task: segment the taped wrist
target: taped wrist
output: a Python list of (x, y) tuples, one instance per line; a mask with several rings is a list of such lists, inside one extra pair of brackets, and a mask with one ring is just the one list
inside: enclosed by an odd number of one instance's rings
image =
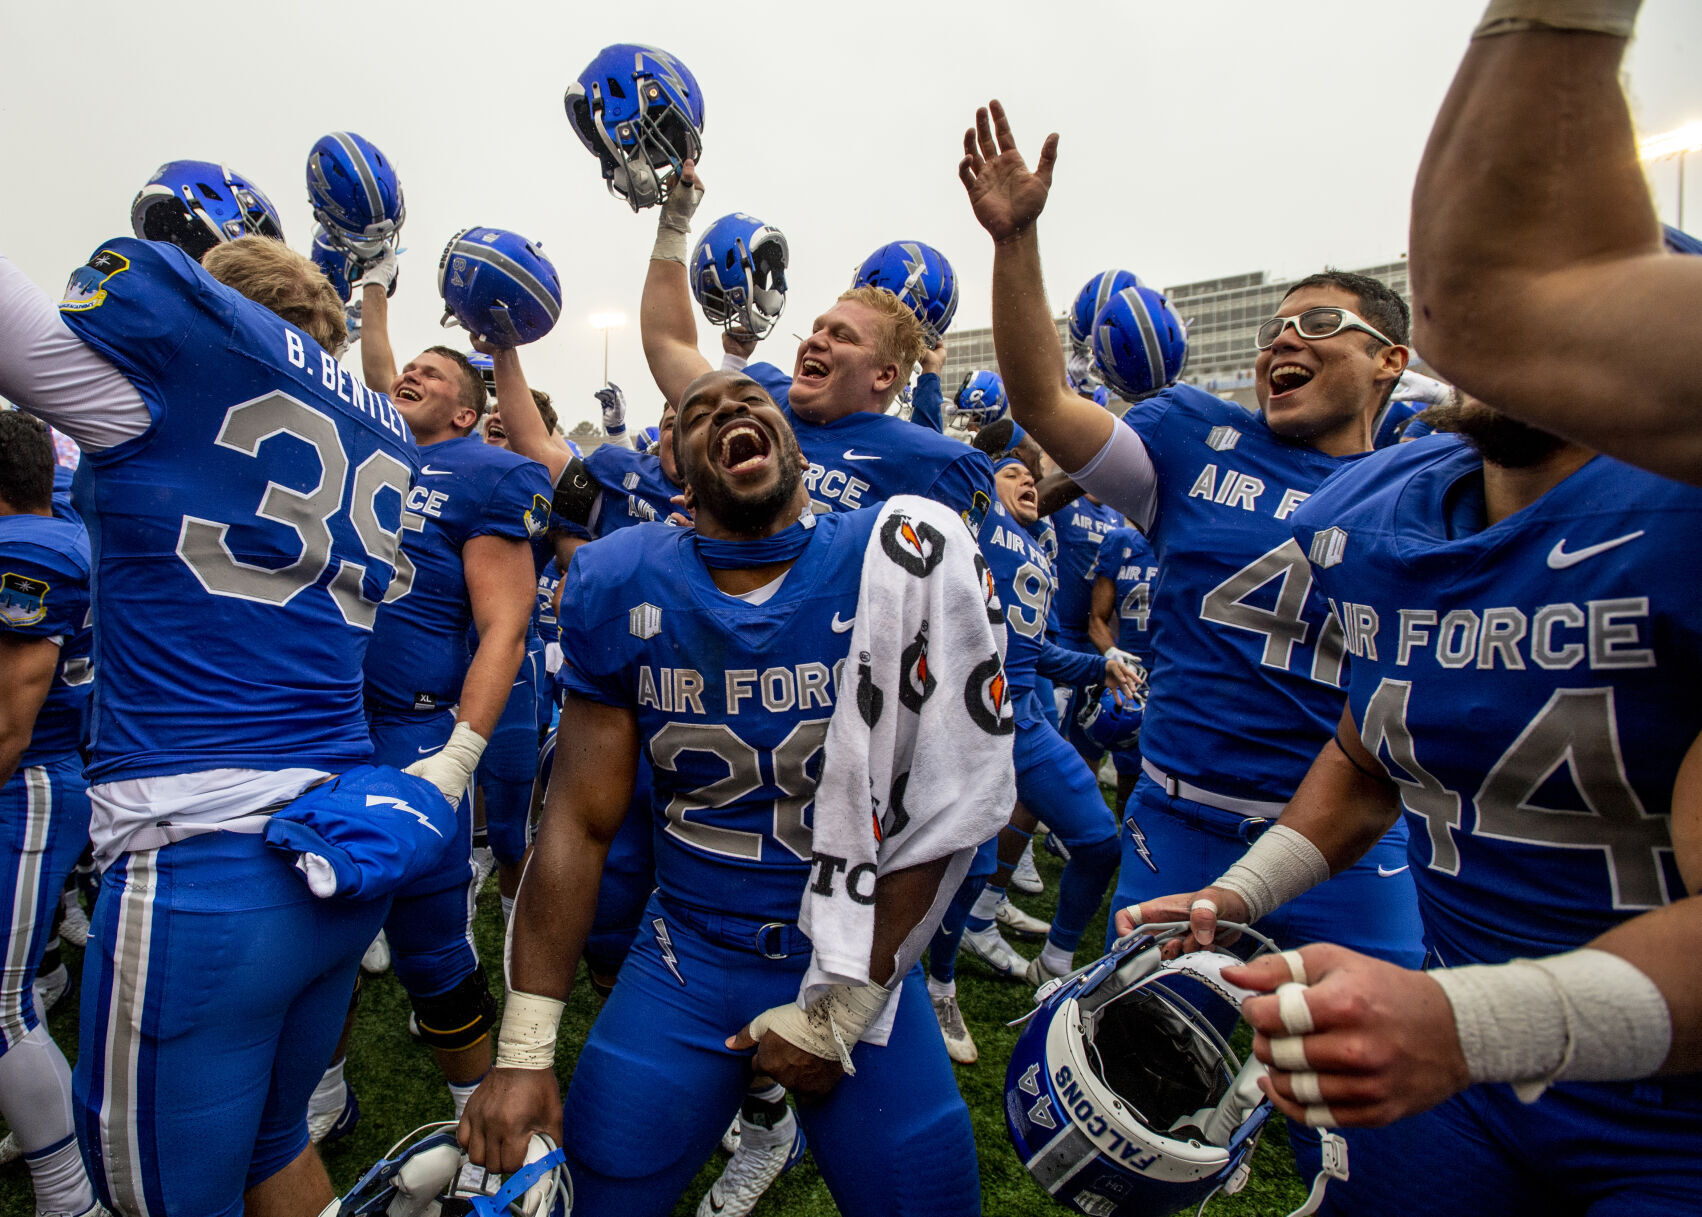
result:
[(1472, 1083), (1508, 1082), (1522, 1102), (1534, 1102), (1552, 1082), (1628, 1080), (1650, 1076), (1663, 1065), (1671, 1046), (1671, 1017), (1664, 997), (1651, 980), (1633, 964), (1609, 952), (1586, 948), (1542, 959), (1518, 959), (1502, 965), (1475, 965), (1429, 971), (1450, 1002), (1462, 1051)]
[(677, 262), (683, 266), (688, 264), (688, 238), (691, 228), (691, 220), (702, 197), (702, 191), (696, 188), (688, 190), (677, 182), (660, 210), (656, 237), (650, 259)]
[(448, 740), (440, 751), (407, 767), (406, 772), (422, 777), (436, 785), (452, 805), (458, 804), (465, 793), (488, 741), (464, 722), (457, 722)]
[(1309, 839), (1297, 831), (1279, 824), (1267, 830), (1225, 874), (1210, 885), (1234, 892), (1248, 905), (1248, 922), (1257, 922), (1276, 908), (1330, 878), (1330, 868), (1324, 856)]
[(1599, 33), (1624, 38), (1631, 36), (1642, 0), (1491, 0), (1480, 23), (1472, 35), (1474, 39), (1537, 29)]
[(833, 985), (807, 1009), (801, 1009), (793, 1002), (763, 1012), (750, 1022), (750, 1034), (758, 1039), (770, 1030), (803, 1050), (828, 1060), (837, 1059), (848, 1076), (856, 1074), (850, 1053), (869, 1026), (884, 1008), (891, 995), (891, 989), (873, 983), (863, 986)]
[(494, 1061), (495, 1068), (544, 1069), (553, 1068), (558, 1026), (566, 1004), (562, 1001), (525, 992), (511, 991), (506, 998)]

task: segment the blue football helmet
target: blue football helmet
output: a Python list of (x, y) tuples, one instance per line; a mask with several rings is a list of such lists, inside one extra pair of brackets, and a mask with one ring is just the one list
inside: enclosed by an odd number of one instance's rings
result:
[(979, 370), (966, 373), (954, 398), (955, 415), (958, 419), (984, 426), (1005, 416), (1009, 410), (1008, 400), (1001, 377), (993, 371)]
[(492, 400), (496, 399), (496, 386), (494, 370), (494, 361), (492, 357), (476, 350), (471, 350), (464, 353), (468, 362), (480, 375)]
[(384, 244), (394, 244), (406, 216), (401, 185), (393, 166), (378, 148), (354, 132), (334, 132), (319, 139), (309, 152), (306, 169), (307, 189), (315, 220), (326, 229), (330, 240), (366, 259), (376, 256)]
[(599, 159), (609, 192), (627, 201), (634, 211), (665, 201), (686, 160), (700, 159), (704, 112), (703, 98), (694, 76), (684, 64), (664, 50), (637, 44), (616, 44), (602, 49), (565, 93), (564, 103), (569, 121), (581, 142)]
[(633, 438), (638, 451), (647, 453), (653, 450), (660, 440), (660, 434), (659, 427), (652, 425), (637, 430)]
[(741, 327), (758, 339), (767, 337), (783, 312), (787, 288), (785, 277), (789, 256), (788, 242), (781, 231), (743, 213), (734, 213), (717, 219), (704, 231), (692, 254), (689, 271), (692, 292), (708, 320), (727, 329)]
[(364, 1174), (346, 1195), (334, 1201), (321, 1212), (320, 1217), (377, 1217), (390, 1214), (448, 1217), (470, 1214), (485, 1217), (570, 1217), (574, 1192), (563, 1152), (546, 1137), (534, 1133), (522, 1168), (502, 1181), (489, 1176), (483, 1190), (470, 1190), (470, 1181), (461, 1174), (467, 1159), (456, 1139), (456, 1123), (429, 1124), (408, 1134)]
[(562, 296), (559, 275), (539, 246), (512, 232), (487, 226), (464, 229), (450, 239), (439, 262), (438, 285), (446, 306), (445, 325), (452, 318), (470, 332), (508, 346), (518, 346), (540, 339), (552, 329), (561, 310)]
[(1069, 315), (1068, 330), (1071, 343), (1076, 351), (1084, 355), (1090, 353), (1094, 319), (1114, 295), (1128, 288), (1143, 286), (1142, 282), (1132, 271), (1113, 269), (1097, 273), (1085, 284), (1076, 297)]
[(1084, 735), (1104, 751), (1121, 751), (1134, 747), (1140, 734), (1145, 704), (1145, 673), (1143, 668), (1140, 673), (1143, 683), (1141, 692), (1134, 696), (1125, 695), (1109, 687), (1099, 686), (1090, 687), (1076, 715), (1076, 720)]
[(212, 162), (181, 160), (163, 164), (132, 201), (131, 217), (134, 234), (141, 239), (171, 243), (198, 260), (217, 245), (253, 234), (284, 241), (281, 219), (275, 207), (257, 187), (229, 168)]
[(935, 248), (919, 241), (898, 241), (882, 246), (864, 260), (853, 276), (852, 287), (875, 286), (891, 290), (914, 313), (922, 324), (929, 348), (937, 347), (952, 321), (958, 304), (958, 285), (955, 272), (947, 259)]
[(334, 287), (340, 299), (348, 301), (352, 282), (358, 278), (358, 268), (352, 255), (344, 249), (332, 243), (324, 227), (320, 225), (314, 228), (311, 258)]
[(1187, 351), (1186, 326), (1166, 297), (1155, 289), (1143, 286), (1126, 288), (1112, 297), (1093, 319), (1092, 350), (1095, 368), (1108, 386), (1123, 399), (1136, 401), (1173, 383), (1185, 366)]
[[(1222, 979), (1222, 968), (1243, 962), (1224, 952), (1192, 952), (1166, 962), (1159, 957), (1162, 943), (1187, 931), (1184, 926), (1147, 927), (1120, 940), (1100, 960), (1040, 988), (1040, 1004), (1015, 1045), (1006, 1080), (1006, 1122), (1018, 1155), (1036, 1181), (1057, 1201), (1088, 1217), (1163, 1217), (1200, 1204), (1219, 1189), (1235, 1192), (1245, 1181), (1258, 1135), (1273, 1109), (1257, 1085), (1266, 1068), (1253, 1056), (1241, 1062), (1207, 1015), (1239, 1007), (1252, 993)], [(1245, 931), (1271, 948), (1261, 934)]]

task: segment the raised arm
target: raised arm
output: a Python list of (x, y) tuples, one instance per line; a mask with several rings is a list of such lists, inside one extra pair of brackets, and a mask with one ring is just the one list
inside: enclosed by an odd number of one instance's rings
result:
[[(1518, 418), (1663, 474), (1702, 484), (1702, 395), (1694, 371), (1694, 353), (1702, 339), (1702, 259), (1667, 256), (1641, 167), (1619, 70), (1637, 3), (1623, 0), (1587, 6), (1496, 2), (1471, 44), (1435, 124), (1416, 182), (1410, 242), (1415, 344), (1448, 381)], [(1502, 11), (1541, 12), (1538, 18), (1499, 18)]]
[(512, 451), (546, 466), (552, 486), (558, 481), (572, 454), (563, 439), (549, 431), (532, 395), (516, 350), (497, 346), (476, 335), (471, 345), (492, 358), (496, 387), (497, 409)]
[(362, 268), (362, 277), (355, 287), (361, 294), (361, 347), (362, 371), (367, 387), (373, 391), (388, 394), (397, 377), (397, 365), (388, 331), (388, 298), (394, 287), (397, 269), (395, 252), (387, 246), (379, 258)]
[(693, 161), (687, 161), (680, 181), (660, 210), (656, 240), (648, 267), (640, 308), (641, 341), (651, 374), (667, 402), (676, 406), (686, 386), (712, 368), (698, 348), (694, 308), (687, 272), (689, 225), (703, 192)]
[(1049, 193), (1058, 140), (1056, 133), (1045, 139), (1035, 171), (1030, 172), (1015, 144), (1002, 104), (997, 101), (977, 111), (975, 128), (966, 132), (959, 172), (977, 219), (994, 239), (992, 314), (995, 351), (1015, 419), (1065, 470), (1076, 471), (1091, 462), (1110, 437), (1115, 419), (1092, 403), (1080, 398), (1067, 383), (1063, 350), (1044, 291), (1036, 225)]

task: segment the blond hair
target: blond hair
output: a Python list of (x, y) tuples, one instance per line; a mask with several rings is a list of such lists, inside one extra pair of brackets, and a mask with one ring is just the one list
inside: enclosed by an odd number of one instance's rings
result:
[(865, 285), (846, 290), (838, 297), (839, 301), (854, 301), (869, 307), (880, 315), (884, 322), (874, 338), (875, 357), (879, 362), (897, 364), (899, 375), (884, 398), (888, 404), (908, 380), (909, 371), (920, 359), (927, 345), (922, 325), (913, 312), (888, 288)]
[(281, 241), (261, 236), (248, 236), (216, 246), (203, 257), (201, 265), (212, 277), (305, 331), (330, 353), (339, 354), (348, 345), (344, 306), (328, 279), (311, 260), (289, 249)]

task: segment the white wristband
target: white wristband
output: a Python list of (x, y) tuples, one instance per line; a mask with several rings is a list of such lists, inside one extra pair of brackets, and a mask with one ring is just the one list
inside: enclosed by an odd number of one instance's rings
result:
[(1210, 885), (1230, 891), (1240, 896), (1247, 905), (1249, 922), (1257, 922), (1276, 908), (1324, 882), (1331, 876), (1327, 859), (1307, 837), (1295, 830), (1279, 824), (1267, 830), (1225, 874)]
[(1450, 1002), (1462, 1051), (1473, 1083), (1508, 1082), (1522, 1102), (1534, 1102), (1552, 1082), (1629, 1080), (1653, 1075), (1665, 1061), (1671, 1046), (1671, 1016), (1663, 994), (1643, 972), (1622, 957), (1596, 949), (1586, 948), (1540, 959), (1518, 959), (1502, 965), (1474, 965), (1429, 971)]
[(1491, 0), (1479, 25), (1473, 33), (1473, 39), (1536, 29), (1589, 32), (1628, 38), (1632, 33), (1642, 0)]
[(689, 264), (688, 239), (693, 215), (703, 195), (700, 189), (687, 189), (680, 183), (676, 183), (660, 210), (655, 241), (650, 259), (677, 262), (683, 266)]
[(529, 993), (510, 991), (507, 995), (494, 1060), (495, 1068), (542, 1069), (553, 1068), (558, 1027), (565, 1005), (563, 1001)]
[(729, 351), (724, 351), (721, 371), (739, 372), (744, 370), (748, 363), (748, 357)]
[(852, 1049), (885, 1006), (891, 995), (891, 989), (873, 983), (863, 986), (833, 985), (806, 1010), (792, 1003), (768, 1009), (750, 1022), (750, 1035), (758, 1040), (767, 1032), (772, 1031), (796, 1046), (825, 1059), (839, 1061), (847, 1075), (855, 1075), (850, 1053)]

